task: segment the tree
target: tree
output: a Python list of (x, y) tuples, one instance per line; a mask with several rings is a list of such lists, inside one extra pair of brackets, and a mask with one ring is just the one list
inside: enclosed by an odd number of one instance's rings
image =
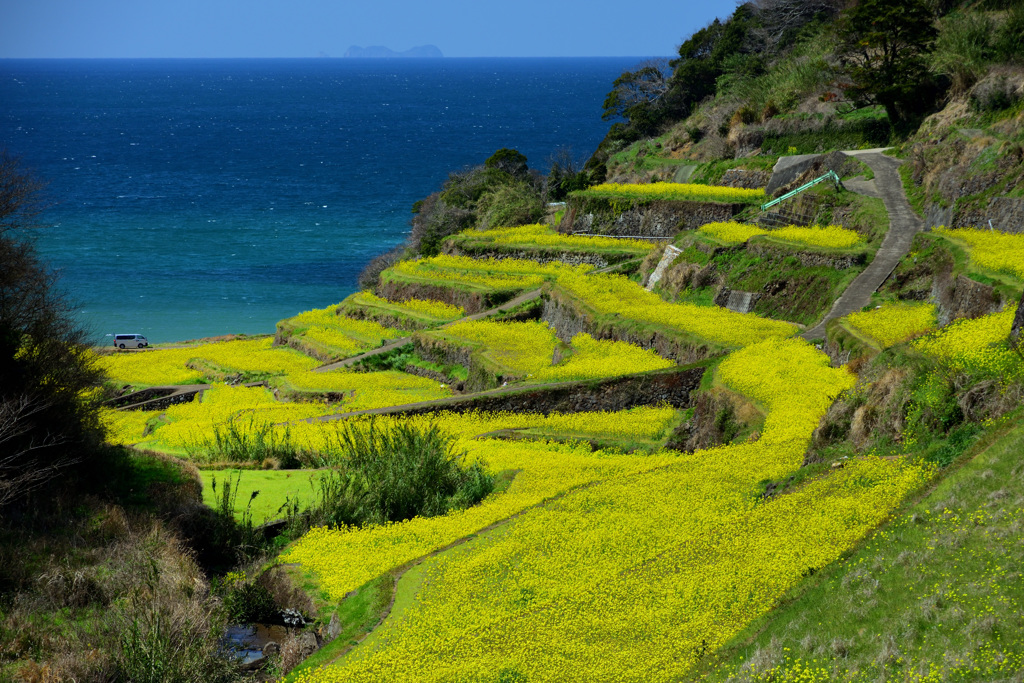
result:
[(29, 235), (37, 214), (40, 184), (20, 168), (19, 162), (4, 153), (0, 154), (0, 334), (0, 508), (22, 498), (87, 459), (102, 437), (94, 407), (87, 397), (101, 377), (89, 351), (84, 330), (74, 321), (72, 308), (56, 288), (56, 276), (41, 263)]
[(485, 161), (485, 168), (496, 169), (515, 177), (524, 177), (528, 175), (527, 157), (515, 149), (501, 148)]
[(754, 7), (760, 24), (751, 31), (757, 38), (766, 52), (775, 52), (789, 43), (799, 32), (801, 28), (818, 19), (831, 20), (838, 14), (843, 4), (840, 0), (755, 0)]
[(844, 13), (839, 26), (845, 60), (853, 82), (845, 92), (860, 104), (878, 104), (884, 106), (892, 124), (898, 126), (922, 111), (923, 106), (930, 98), (926, 96), (931, 88), (925, 57), (936, 37), (936, 31), (932, 24), (932, 13), (923, 0), (909, 0), (898, 2), (891, 0), (862, 0)]
[(624, 71), (613, 83), (613, 89), (608, 94), (604, 102), (603, 120), (624, 119), (641, 132), (646, 133), (656, 126), (660, 118), (659, 111), (660, 101), (669, 90), (669, 70), (668, 59), (650, 59), (639, 64), (631, 71)]

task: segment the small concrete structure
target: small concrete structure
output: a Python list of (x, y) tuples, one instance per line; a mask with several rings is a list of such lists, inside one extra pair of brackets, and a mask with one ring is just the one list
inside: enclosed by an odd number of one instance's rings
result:
[(646, 291), (652, 291), (654, 287), (662, 278), (665, 272), (682, 253), (681, 250), (672, 245), (667, 245), (663, 256), (655, 269), (649, 277), (646, 286)]

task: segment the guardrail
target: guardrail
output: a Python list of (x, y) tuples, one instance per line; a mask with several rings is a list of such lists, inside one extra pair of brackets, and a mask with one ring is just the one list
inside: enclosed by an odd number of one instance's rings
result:
[(825, 174), (778, 198), (760, 206), (762, 212), (775, 205), (785, 200), (794, 196), (799, 193), (812, 187), (819, 183), (829, 179), (833, 180), (837, 187), (842, 183), (835, 171), (830, 170)]

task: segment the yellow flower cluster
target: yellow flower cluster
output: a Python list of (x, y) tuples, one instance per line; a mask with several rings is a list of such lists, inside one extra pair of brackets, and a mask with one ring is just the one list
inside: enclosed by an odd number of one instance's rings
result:
[(474, 509), (444, 517), (362, 529), (314, 530), (285, 556), (316, 572), (324, 589), (336, 599), (372, 577), (522, 510), (520, 517), (426, 561), (407, 581), (415, 597), (400, 601), (383, 627), (336, 665), (304, 673), (301, 681), (452, 680), (493, 680), (495, 671), (532, 681), (666, 681), (685, 675), (692, 665), (766, 611), (806, 574), (837, 559), (923, 481), (926, 472), (911, 465), (874, 459), (858, 460), (787, 495), (762, 503), (756, 497), (759, 481), (786, 475), (799, 467), (810, 432), (829, 404), (827, 398), (853, 383), (849, 372), (829, 368), (827, 359), (804, 342), (773, 340), (744, 349), (722, 372), (724, 380), (780, 413), (770, 417), (762, 440), (685, 455), (626, 456), (540, 444), (477, 442), (478, 454), (493, 469), (521, 469), (508, 492), (491, 496)]
[(349, 300), (355, 304), (365, 306), (380, 307), (427, 316), (440, 321), (454, 320), (465, 315), (464, 308), (438, 301), (411, 298), (397, 303), (377, 296), (371, 292), (365, 291), (353, 295)]
[(349, 355), (378, 346), (384, 341), (404, 336), (405, 332), (384, 326), (372, 320), (358, 320), (337, 314), (337, 305), (326, 308), (307, 311), (278, 323), (278, 328), (295, 336), (311, 340), (341, 355)]
[(851, 327), (878, 342), (884, 349), (934, 329), (937, 325), (936, 310), (934, 304), (918, 303), (886, 304), (880, 308), (865, 312), (856, 312), (847, 316), (846, 320)]
[(746, 242), (752, 237), (769, 233), (756, 225), (731, 221), (727, 222), (717, 222), (705, 224), (699, 228), (698, 232), (728, 244), (741, 244)]
[(116, 445), (131, 445), (141, 442), (145, 437), (144, 433), (148, 422), (160, 413), (156, 411), (120, 411), (107, 408), (102, 408), (99, 414), (100, 421), (104, 427), (107, 442)]
[(426, 335), (466, 342), (485, 347), (481, 350), (487, 357), (517, 374), (526, 375), (536, 373), (552, 364), (553, 353), (558, 341), (552, 330), (544, 322), (500, 322), (479, 320), (453, 323), (442, 331), (425, 333)]
[(805, 227), (799, 226), (789, 226), (770, 230), (766, 230), (754, 225), (735, 222), (725, 222), (723, 223), (710, 223), (699, 228), (699, 232), (730, 244), (741, 244), (758, 235), (767, 235), (773, 238), (806, 246), (837, 248), (850, 248), (862, 242), (861, 237), (857, 232), (834, 225)]
[(937, 227), (932, 230), (942, 236), (969, 247), (971, 261), (985, 268), (1009, 273), (1024, 281), (1024, 234), (1007, 234), (995, 231), (966, 228), (952, 229)]
[(648, 184), (636, 184), (606, 183), (573, 193), (575, 195), (616, 198), (634, 198), (646, 200), (661, 200), (744, 203), (758, 203), (764, 201), (766, 197), (763, 189), (745, 189), (697, 184), (659, 182)]
[(243, 431), (251, 433), (279, 423), (319, 416), (331, 412), (324, 404), (304, 403), (282, 403), (277, 401), (268, 389), (261, 387), (232, 387), (224, 385), (213, 385), (202, 394), (200, 400), (171, 406), (163, 413), (168, 423), (158, 427), (151, 434), (136, 442), (158, 450), (163, 450), (175, 453), (204, 453), (214, 440), (215, 430), (223, 429), (232, 424)]
[(194, 359), (199, 360), (229, 371), (282, 375), (310, 369), (319, 365), (317, 361), (290, 349), (273, 346), (273, 338), (262, 338), (210, 343), (198, 346), (106, 355), (98, 357), (98, 363), (112, 381), (145, 386), (189, 384), (204, 382), (204, 372), (188, 368), (187, 364)]
[(370, 409), (439, 399), (451, 396), (453, 391), (434, 380), (392, 370), (377, 372), (355, 372), (344, 370), (335, 370), (330, 372), (315, 372), (309, 371), (293, 373), (276, 381), (281, 387), (305, 392), (327, 392), (345, 394), (336, 412)]
[(535, 373), (533, 379), (539, 381), (563, 381), (593, 379), (631, 374), (667, 368), (674, 365), (673, 361), (661, 357), (652, 350), (646, 350), (628, 342), (605, 340), (595, 340), (587, 333), (580, 333), (572, 339), (571, 344), (575, 352), (559, 365), (541, 369)]
[(386, 280), (399, 276), (404, 279), (418, 280), (430, 283), (444, 282), (493, 289), (524, 289), (538, 286), (546, 281), (556, 279), (565, 274), (583, 275), (594, 268), (589, 265), (570, 266), (556, 262), (542, 264), (535, 261), (518, 259), (475, 259), (467, 257), (442, 255), (424, 259), (400, 262), (381, 275)]
[(476, 242), (485, 242), (493, 244), (527, 248), (536, 247), (555, 248), (570, 251), (595, 251), (606, 249), (643, 254), (653, 249), (654, 243), (650, 241), (630, 239), (619, 239), (607, 237), (560, 234), (547, 225), (535, 224), (515, 227), (501, 227), (483, 231), (477, 230), (468, 230), (458, 235), (455, 239)]
[(1024, 368), (1024, 361), (1006, 346), (1015, 313), (1015, 308), (1011, 307), (1004, 311), (974, 319), (960, 319), (932, 334), (914, 341), (912, 346), (924, 353), (936, 357), (953, 369), (971, 372), (980, 372), (1008, 379), (1020, 375)]
[(560, 287), (601, 315), (614, 315), (629, 320), (660, 325), (693, 335), (705, 340), (733, 347), (744, 346), (769, 337), (785, 337), (793, 335), (797, 328), (790, 323), (761, 318), (753, 314), (741, 314), (723, 308), (671, 303), (666, 302), (657, 295), (646, 290), (622, 275), (597, 274), (586, 277), (564, 276), (557, 281)]

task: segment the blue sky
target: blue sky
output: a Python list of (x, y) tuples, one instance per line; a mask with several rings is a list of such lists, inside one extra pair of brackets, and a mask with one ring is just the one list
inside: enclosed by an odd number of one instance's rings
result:
[(668, 56), (681, 41), (716, 17), (726, 17), (736, 8), (736, 0), (711, 0), (693, 3), (676, 0), (647, 0), (637, 3), (594, 0), (345, 0), (0, 0), (0, 58), (301, 57), (342, 56), (350, 45), (382, 45), (398, 50), (433, 43), (449, 57)]

